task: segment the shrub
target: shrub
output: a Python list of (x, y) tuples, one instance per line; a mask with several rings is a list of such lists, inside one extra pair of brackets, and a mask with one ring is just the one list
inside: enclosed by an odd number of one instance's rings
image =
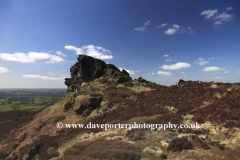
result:
[(131, 82), (127, 82), (123, 83), (124, 87), (134, 87), (134, 84)]
[(67, 102), (64, 106), (64, 112), (66, 112), (73, 107), (73, 105), (71, 101), (71, 100)]
[(176, 152), (181, 151), (184, 149), (193, 149), (193, 147), (190, 141), (189, 141), (187, 136), (182, 136), (184, 137), (176, 138), (172, 139), (170, 142), (168, 147), (167, 148), (168, 151)]
[(145, 132), (144, 129), (131, 129), (133, 130), (128, 130), (126, 136), (124, 136), (135, 141), (138, 140), (142, 140), (147, 139), (143, 136), (145, 136)]
[(188, 137), (186, 136), (182, 136), (184, 137), (176, 138), (175, 138), (171, 140), (167, 149), (168, 151), (177, 152), (182, 151), (184, 149), (193, 149), (193, 147), (190, 141), (188, 141)]
[(130, 96), (134, 93), (131, 89), (124, 87), (117, 87), (119, 88), (112, 87), (108, 87), (110, 88), (105, 88), (107, 89), (103, 90), (104, 96), (104, 98), (108, 100), (113, 103), (119, 103), (123, 101), (124, 101), (125, 98)]

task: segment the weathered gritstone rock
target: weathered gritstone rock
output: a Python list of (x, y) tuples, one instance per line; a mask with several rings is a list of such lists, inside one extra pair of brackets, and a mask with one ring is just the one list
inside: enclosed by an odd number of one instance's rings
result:
[(185, 81), (181, 79), (180, 79), (176, 82), (176, 86), (181, 86), (187, 81)]
[(129, 73), (125, 70), (120, 71), (117, 67), (111, 64), (107, 64), (103, 61), (89, 56), (84, 55), (80, 55), (78, 58), (78, 62), (73, 66), (70, 69), (71, 74), (71, 78), (65, 78), (65, 83), (68, 87), (68, 92), (74, 91), (75, 90), (79, 87), (80, 87), (83, 82), (89, 82), (94, 80), (103, 76), (107, 76), (112, 78), (115, 83), (121, 83), (128, 82), (132, 81), (132, 79), (129, 75)]
[(84, 110), (88, 109), (93, 110), (99, 107), (100, 107), (102, 99), (102, 97), (98, 95), (92, 95), (88, 94), (90, 95), (81, 95), (76, 97), (74, 107), (74, 111), (79, 114), (82, 114)]
[(214, 84), (209, 87), (210, 88), (218, 88), (218, 85)]

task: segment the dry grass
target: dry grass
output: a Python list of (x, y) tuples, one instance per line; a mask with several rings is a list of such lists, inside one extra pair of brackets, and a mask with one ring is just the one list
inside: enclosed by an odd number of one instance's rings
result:
[(65, 119), (67, 117), (64, 115), (61, 115), (54, 117), (52, 121), (52, 124), (54, 124)]
[[(142, 148), (124, 142), (114, 141), (106, 141), (104, 136), (95, 140), (91, 141), (85, 141), (74, 145), (70, 148), (65, 151), (64, 153), (64, 157), (69, 157), (74, 156), (80, 158), (84, 157), (83, 159), (87, 158), (94, 159), (127, 159), (136, 160), (141, 158), (141, 152)], [(66, 158), (61, 158), (64, 159)]]
[(163, 116), (162, 114), (158, 114), (160, 115), (148, 116), (142, 116), (134, 117), (130, 119), (125, 123), (128, 124), (134, 124), (135, 121), (136, 123), (137, 124), (145, 123), (151, 120), (153, 120), (159, 118)]

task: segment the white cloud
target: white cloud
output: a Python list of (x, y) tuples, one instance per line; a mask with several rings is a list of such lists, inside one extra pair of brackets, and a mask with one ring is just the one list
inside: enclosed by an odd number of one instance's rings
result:
[(150, 21), (148, 21), (143, 25), (145, 26), (149, 25)]
[(181, 72), (181, 74), (184, 74), (186, 72)]
[(133, 30), (140, 31), (145, 31), (145, 28), (147, 27), (138, 27)]
[(164, 55), (164, 57), (168, 57), (170, 55)]
[(225, 70), (224, 68), (220, 68), (216, 66), (212, 66), (214, 67), (206, 67), (201, 71), (212, 71)]
[(161, 24), (161, 26), (157, 26), (156, 28), (161, 28), (165, 27), (169, 25), (169, 23), (163, 23), (165, 24)]
[(60, 51), (57, 51), (56, 53), (57, 55), (66, 57), (67, 56)]
[(222, 79), (224, 77), (216, 77), (213, 79)]
[(218, 74), (220, 72), (215, 72), (213, 73), (209, 73), (212, 74)]
[(87, 45), (83, 46), (80, 48), (78, 48), (74, 46), (69, 45), (64, 47), (65, 49), (72, 50), (76, 52), (76, 54), (80, 55), (84, 55), (84, 54), (95, 58), (102, 59), (112, 59), (113, 57), (110, 53), (110, 51), (98, 46), (91, 45)]
[(25, 63), (35, 63), (36, 60), (50, 60), (45, 63), (54, 63), (61, 62), (65, 61), (65, 60), (58, 56), (49, 54), (50, 53), (36, 52), (29, 52), (28, 54), (17, 52), (16, 52), (12, 54), (6, 53), (0, 53), (0, 58), (9, 61), (11, 61)]
[(218, 20), (220, 21), (217, 21), (213, 24), (218, 25), (222, 24), (222, 21)]
[(167, 75), (175, 75), (169, 72), (159, 71), (158, 71), (157, 75), (158, 74)]
[(138, 27), (133, 30), (140, 31), (145, 31), (147, 25), (148, 26), (150, 22), (151, 21), (148, 21), (144, 23), (143, 27)]
[(46, 74), (52, 75), (56, 75), (60, 73), (56, 72), (55, 73), (51, 71), (50, 71)]
[(52, 63), (66, 61), (64, 60), (60, 57), (59, 56), (51, 55), (49, 61), (46, 61), (46, 63)]
[(226, 9), (227, 11), (232, 10), (232, 7), (227, 7)]
[(182, 75), (185, 76), (187, 75)]
[(180, 26), (176, 24), (175, 23), (172, 27), (176, 29), (179, 29), (180, 27)]
[(225, 71), (224, 73), (229, 73), (229, 71)]
[(10, 72), (10, 70), (6, 68), (2, 67), (0, 67), (0, 74), (4, 74), (5, 73)]
[(27, 78), (36, 79), (49, 80), (63, 80), (67, 77), (50, 77), (46, 76), (34, 75), (22, 75), (22, 77)]
[[(215, 21), (214, 24), (215, 25), (214, 28), (218, 28), (219, 25), (223, 24), (223, 22), (231, 21), (232, 18), (233, 20), (233, 14), (229, 14), (225, 12), (224, 12), (220, 14), (216, 13), (218, 12), (217, 9), (215, 10), (207, 10), (203, 11), (200, 15), (205, 15), (205, 18), (210, 19), (210, 18)], [(228, 6), (227, 11), (232, 9), (233, 8), (229, 7)]]
[(152, 73), (152, 75), (155, 75), (157, 73)]
[(177, 29), (169, 28), (169, 29), (165, 31), (164, 30), (165, 34), (169, 35), (173, 35), (179, 30)]
[(178, 62), (178, 63), (171, 65), (163, 65), (161, 68), (165, 70), (177, 70), (178, 69), (191, 67), (191, 65), (187, 63), (182, 62)]
[(215, 57), (211, 57), (209, 58), (208, 59), (208, 60), (215, 59)]
[(189, 31), (190, 34), (194, 33), (194, 32), (191, 27), (188, 27), (188, 28), (190, 32)]
[(125, 70), (131, 75), (135, 75), (137, 71), (138, 73), (139, 71), (128, 70), (124, 68), (118, 68), (122, 71), (124, 69)]
[(195, 63), (193, 64), (199, 64), (200, 66), (210, 63), (206, 61), (204, 61), (204, 58), (199, 58), (199, 60), (198, 61), (194, 60)]
[(170, 57), (164, 61), (176, 61), (176, 59), (172, 59), (172, 57)]
[(210, 18), (215, 15), (218, 11), (217, 9), (213, 10), (209, 10), (211, 9), (207, 10), (205, 10), (199, 14), (201, 15), (205, 15), (205, 18), (209, 19)]
[(69, 46), (65, 46), (64, 48), (70, 50), (75, 51), (77, 55), (79, 55), (84, 54), (83, 50), (81, 48), (77, 48), (76, 46), (67, 45)]
[(172, 28), (167, 29), (169, 30), (164, 31), (165, 33), (165, 34), (169, 35), (173, 35), (177, 33), (183, 33), (186, 31), (183, 29), (179, 29), (182, 28), (182, 27), (176, 24), (173, 24)]
[(232, 17), (233, 19), (233, 14), (228, 14), (225, 12), (221, 14), (220, 14), (215, 17), (215, 20), (218, 20), (213, 24), (218, 25), (222, 24), (222, 22), (227, 21), (231, 21)]

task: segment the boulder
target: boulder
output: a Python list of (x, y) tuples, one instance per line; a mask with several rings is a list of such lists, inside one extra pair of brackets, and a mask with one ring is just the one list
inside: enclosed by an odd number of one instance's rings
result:
[(179, 79), (176, 84), (177, 86), (181, 86), (187, 81), (185, 81), (181, 79)]
[(128, 81), (132, 81), (132, 79), (129, 75), (129, 74), (126, 70), (120, 71), (121, 70), (112, 64), (107, 64), (103, 61), (89, 56), (83, 55), (79, 55), (78, 60), (78, 61), (75, 65), (70, 68), (71, 76), (71, 78), (65, 78), (65, 83), (68, 87), (68, 92), (71, 92), (80, 87), (83, 82), (87, 82), (92, 81), (97, 78), (99, 78), (103, 76), (108, 76), (109, 78), (113, 78), (114, 82), (119, 83), (123, 83)]
[(218, 85), (214, 84), (213, 84), (208, 88), (218, 88)]
[(100, 107), (102, 99), (102, 97), (98, 95), (94, 95), (90, 94), (88, 95), (81, 95), (76, 97), (74, 107), (74, 111), (79, 114), (82, 114), (86, 109), (93, 110), (99, 107)]
[(144, 79), (140, 76), (137, 80), (139, 83), (148, 83), (150, 82)]

